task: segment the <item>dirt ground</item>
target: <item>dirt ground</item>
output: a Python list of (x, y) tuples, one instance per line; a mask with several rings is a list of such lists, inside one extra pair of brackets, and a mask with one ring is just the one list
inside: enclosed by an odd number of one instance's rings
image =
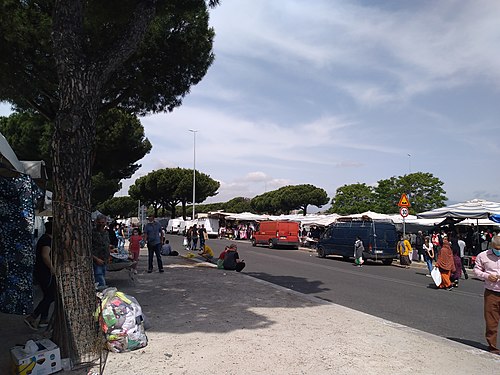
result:
[[(109, 353), (103, 374), (357, 374), (428, 374), (443, 373), (466, 374), (497, 374), (500, 367), (500, 357), (454, 342), (285, 289), (236, 272), (219, 270), (206, 263), (197, 263), (182, 257), (164, 257), (165, 273), (144, 273), (145, 257), (142, 253), (138, 276), (133, 286), (125, 272), (108, 273), (108, 284), (136, 298), (141, 305), (146, 318), (149, 343), (147, 347), (128, 353)], [(32, 335), (17, 317), (17, 342), (22, 343)], [(5, 374), (5, 353), (8, 347), (2, 346), (0, 373)], [(98, 371), (94, 368), (71, 372), (81, 375)]]

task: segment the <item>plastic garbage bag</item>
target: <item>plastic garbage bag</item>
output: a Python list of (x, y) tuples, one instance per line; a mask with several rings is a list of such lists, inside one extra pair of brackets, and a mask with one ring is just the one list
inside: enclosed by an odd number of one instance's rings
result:
[(141, 307), (135, 298), (118, 291), (116, 288), (107, 288), (102, 293), (101, 304), (96, 311), (96, 318), (98, 319), (101, 330), (105, 333), (106, 339), (106, 345), (108, 349), (113, 352), (125, 352), (135, 350), (146, 346), (148, 342), (144, 327), (144, 318)]

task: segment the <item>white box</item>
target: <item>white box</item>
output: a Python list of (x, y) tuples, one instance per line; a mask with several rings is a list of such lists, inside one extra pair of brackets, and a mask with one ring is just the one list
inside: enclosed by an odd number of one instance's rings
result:
[(60, 371), (62, 368), (61, 364), (60, 349), (55, 343), (48, 339), (43, 339), (35, 342), (39, 349), (33, 354), (26, 353), (23, 346), (18, 346), (11, 348), (12, 372), (15, 375), (48, 375)]

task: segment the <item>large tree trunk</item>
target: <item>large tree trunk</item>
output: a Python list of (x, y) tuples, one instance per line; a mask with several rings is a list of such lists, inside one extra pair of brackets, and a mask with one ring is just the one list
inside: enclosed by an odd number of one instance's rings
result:
[[(63, 358), (69, 356), (74, 364), (85, 362), (95, 359), (102, 346), (93, 316), (97, 305), (92, 268), (91, 245), (91, 206), (90, 201), (91, 181), (92, 147), (95, 136), (94, 124), (97, 113), (95, 99), (96, 95), (89, 95), (83, 87), (95, 87), (94, 80), (91, 76), (80, 73), (79, 77), (72, 77), (75, 81), (61, 85), (61, 108), (56, 117), (53, 147), (54, 185), (54, 231), (53, 244), (60, 298), (58, 300), (54, 333), (54, 340), (61, 348)], [(81, 84), (75, 84), (76, 80)]]
[(74, 365), (92, 360), (101, 349), (98, 332), (93, 316), (96, 306), (96, 302), (91, 253), (91, 181), (92, 153), (95, 136), (95, 122), (101, 103), (102, 87), (121, 64), (132, 55), (137, 48), (155, 14), (156, 0), (140, 0), (131, 16), (129, 27), (113, 47), (104, 51), (93, 51), (92, 56), (87, 56), (84, 46), (88, 41), (84, 26), (84, 6), (89, 4), (82, 0), (67, 1), (55, 0), (52, 38), (59, 82), (59, 96), (60, 104), (56, 118), (53, 147), (54, 205), (54, 228), (53, 245), (59, 290), (56, 326), (54, 330), (54, 341), (61, 347), (62, 357), (70, 357)]

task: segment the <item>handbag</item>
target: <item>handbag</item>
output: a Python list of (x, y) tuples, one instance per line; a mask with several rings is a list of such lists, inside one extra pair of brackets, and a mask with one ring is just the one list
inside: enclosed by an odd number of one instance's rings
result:
[(431, 276), (436, 286), (438, 287), (440, 286), (442, 281), (441, 274), (438, 267), (434, 267), (432, 271), (431, 272)]

